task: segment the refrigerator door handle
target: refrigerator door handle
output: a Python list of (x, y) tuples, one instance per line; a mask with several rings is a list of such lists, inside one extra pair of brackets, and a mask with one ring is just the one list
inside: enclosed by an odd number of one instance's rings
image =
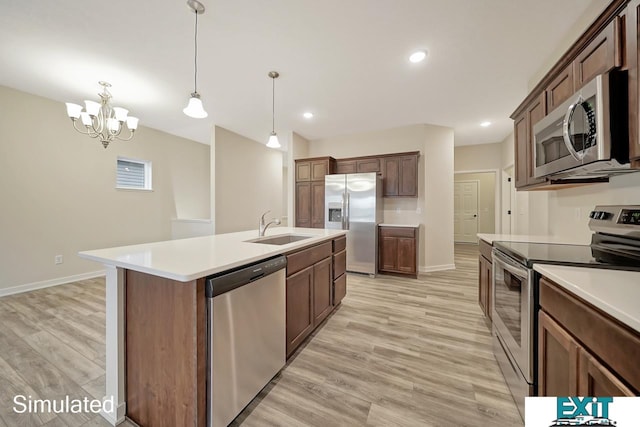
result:
[(345, 219), (346, 211), (346, 194), (342, 192), (341, 203), (341, 227), (343, 230), (346, 229), (346, 223)]
[(350, 220), (350, 193), (346, 192), (346, 204), (344, 213), (343, 217), (345, 218), (345, 225), (342, 229), (349, 230)]

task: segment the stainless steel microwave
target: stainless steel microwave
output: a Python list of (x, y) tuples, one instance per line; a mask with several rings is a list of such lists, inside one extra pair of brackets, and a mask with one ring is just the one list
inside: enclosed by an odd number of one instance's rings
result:
[(557, 178), (578, 178), (608, 176), (620, 173), (630, 172), (628, 153), (629, 142), (628, 137), (628, 100), (626, 80), (626, 73), (618, 72), (599, 75), (583, 87), (539, 122), (533, 126), (534, 139), (535, 177), (553, 176)]

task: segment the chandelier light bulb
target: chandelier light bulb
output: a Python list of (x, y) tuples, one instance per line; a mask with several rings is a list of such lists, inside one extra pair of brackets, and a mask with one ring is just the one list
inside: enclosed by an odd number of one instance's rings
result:
[(127, 124), (127, 128), (131, 130), (136, 130), (138, 126), (139, 119), (135, 117), (131, 116), (128, 116), (126, 120)]
[(77, 119), (80, 117), (82, 110), (83, 106), (73, 103), (66, 103), (67, 111), (68, 116), (73, 119), (73, 118)]
[(98, 116), (100, 110), (101, 104), (97, 102), (88, 100), (85, 100), (85, 110), (89, 115), (93, 117)]

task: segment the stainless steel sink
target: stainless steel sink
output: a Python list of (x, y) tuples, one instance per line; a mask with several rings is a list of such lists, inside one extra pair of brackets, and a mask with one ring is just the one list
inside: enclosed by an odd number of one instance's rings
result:
[(246, 241), (246, 242), (276, 245), (283, 245), (303, 240), (308, 239), (315, 236), (302, 235), (292, 234), (285, 234), (281, 235), (263, 237)]

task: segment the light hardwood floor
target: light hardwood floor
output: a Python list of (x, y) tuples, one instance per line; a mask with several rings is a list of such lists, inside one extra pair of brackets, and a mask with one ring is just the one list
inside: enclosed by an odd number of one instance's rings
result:
[[(286, 367), (234, 421), (235, 426), (478, 426), (494, 425), (523, 426), (492, 353), (490, 333), (477, 303), (478, 258), (477, 246), (456, 245), (456, 270), (422, 275), (417, 280), (383, 276), (374, 279), (359, 275), (348, 275), (348, 294), (342, 304), (288, 363)], [(35, 398), (54, 398), (68, 394), (77, 398), (102, 396), (104, 388), (104, 279), (78, 282), (0, 299), (0, 426), (107, 426), (99, 416), (69, 415), (27, 417), (13, 413), (13, 395), (29, 394)]]

